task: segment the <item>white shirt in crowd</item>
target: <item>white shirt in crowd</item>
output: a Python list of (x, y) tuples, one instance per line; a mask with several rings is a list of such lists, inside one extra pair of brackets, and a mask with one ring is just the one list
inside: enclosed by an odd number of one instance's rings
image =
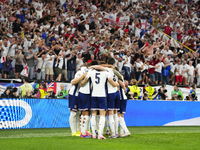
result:
[(155, 67), (155, 72), (161, 73), (162, 71), (162, 67), (165, 65), (161, 62), (158, 63), (154, 66), (160, 66), (156, 68)]
[[(190, 65), (186, 64), (184, 65), (183, 66), (182, 71), (185, 71), (189, 69), (188, 66)], [(188, 72), (184, 72), (183, 75), (183, 76), (187, 76), (188, 74)]]
[(47, 55), (47, 57), (49, 60), (51, 56), (52, 59), (48, 61), (47, 60), (46, 67), (49, 68), (53, 68), (53, 66), (55, 55), (49, 56), (51, 55)]
[(121, 72), (123, 67), (124, 61), (122, 59), (121, 63), (119, 60), (117, 63), (117, 67), (118, 67), (120, 72)]
[(42, 70), (40, 71), (45, 71), (46, 64), (48, 60), (48, 58), (45, 58), (43, 61), (42, 58), (38, 58), (37, 70), (39, 68)]
[[(78, 71), (79, 67), (84, 64), (83, 60), (78, 58), (75, 60), (78, 61), (80, 62), (76, 63), (76, 71)], [(79, 60), (80, 60), (81, 61), (79, 61)]]
[(140, 70), (142, 65), (144, 64), (140, 61), (139, 64), (137, 61), (135, 67), (136, 67), (136, 71), (137, 73), (139, 69)]
[(200, 76), (200, 62), (196, 67), (197, 70), (198, 68), (198, 73)]
[(189, 66), (188, 64), (188, 70), (189, 68), (188, 75), (192, 75), (193, 77), (194, 73), (194, 66)]
[(9, 50), (7, 55), (11, 55), (9, 56), (13, 57), (15, 56), (15, 53), (17, 49), (17, 45), (15, 44), (11, 46)]
[(178, 71), (176, 71), (175, 75), (178, 76), (182, 75), (182, 71), (183, 67), (184, 66), (176, 64), (175, 69), (178, 69)]
[(174, 65), (172, 61), (170, 64), (171, 70), (169, 70), (173, 73), (174, 73), (176, 65), (175, 63)]

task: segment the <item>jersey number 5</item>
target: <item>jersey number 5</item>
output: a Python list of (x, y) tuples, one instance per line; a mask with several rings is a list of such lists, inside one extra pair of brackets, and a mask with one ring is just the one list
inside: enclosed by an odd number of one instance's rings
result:
[(99, 84), (100, 80), (100, 76), (99, 78), (100, 73), (96, 73), (95, 78), (96, 79), (95, 83), (98, 84)]

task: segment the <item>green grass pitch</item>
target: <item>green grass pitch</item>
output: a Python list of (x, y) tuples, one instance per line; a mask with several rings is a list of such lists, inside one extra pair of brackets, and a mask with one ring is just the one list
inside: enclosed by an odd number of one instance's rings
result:
[(128, 137), (123, 138), (111, 139), (102, 140), (94, 139), (83, 139), (79, 137), (72, 137), (71, 135), (70, 128), (46, 129), (27, 129), (5, 130), (0, 130), (0, 146), (2, 150), (77, 150), (75, 149), (82, 150), (127, 150), (125, 149), (134, 150), (200, 150), (200, 127), (128, 127), (132, 135)]

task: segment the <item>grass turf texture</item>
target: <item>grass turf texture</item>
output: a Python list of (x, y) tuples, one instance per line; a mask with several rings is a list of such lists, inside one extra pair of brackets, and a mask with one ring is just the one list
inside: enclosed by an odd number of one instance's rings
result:
[(115, 150), (133, 149), (138, 150), (190, 150), (188, 149), (195, 150), (200, 150), (200, 127), (128, 127), (132, 135), (128, 137), (123, 138), (111, 139), (107, 138), (106, 140), (90, 139), (83, 139), (79, 137), (72, 137), (71, 133), (69, 128), (49, 129), (32, 129), (0, 130), (0, 144), (2, 150), (61, 150), (65, 149), (67, 150), (76, 149), (83, 150), (81, 149), (94, 150), (102, 149)]

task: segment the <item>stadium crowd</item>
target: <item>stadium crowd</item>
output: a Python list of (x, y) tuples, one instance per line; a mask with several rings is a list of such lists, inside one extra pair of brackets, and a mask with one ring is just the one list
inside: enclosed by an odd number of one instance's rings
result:
[[(39, 79), (51, 81), (71, 81), (74, 77), (75, 72), (85, 63), (88, 63), (94, 60), (106, 61), (108, 57), (113, 57), (116, 61), (115, 65), (124, 76), (125, 80), (130, 81), (135, 78), (139, 83), (147, 83), (149, 80), (157, 84), (181, 84), (185, 85), (195, 83), (199, 86), (200, 84), (199, 39), (200, 30), (199, 1), (191, 1), (191, 2), (179, 0), (164, 1), (118, 0), (113, 1), (109, 0), (59, 0), (52, 1), (32, 0), (1, 0), (0, 5), (1, 10), (0, 15), (0, 24), (1, 28), (0, 32), (1, 66), (0, 77), (4, 74), (4, 78), (14, 77), (18, 79), (28, 75), (21, 74), (23, 68), (28, 68), (28, 72), (30, 79)], [(168, 40), (161, 33), (162, 31), (173, 38)], [(177, 43), (178, 40), (181, 44)]]
[[(191, 85), (192, 89), (189, 96), (184, 99), (189, 100), (196, 100), (196, 84), (200, 87), (200, 43), (199, 39), (200, 33), (199, 1), (165, 0), (167, 1), (155, 0), (151, 1), (145, 0), (70, 0), (1, 0), (0, 5), (0, 35), (1, 65), (0, 76), (6, 78), (15, 77), (16, 79), (23, 78), (24, 84), (19, 88), (7, 88), (5, 92), (0, 96), (3, 98), (68, 98), (68, 91), (65, 90), (65, 86), (61, 85), (60, 90), (57, 95), (47, 88), (45, 83), (34, 83), (33, 85), (29, 83), (29, 78), (46, 81), (71, 81), (72, 86), (69, 92), (69, 108), (71, 111), (69, 120), (72, 133), (72, 136), (80, 136), (83, 138), (87, 138), (91, 137), (87, 130), (91, 120), (92, 134), (92, 138), (105, 139), (103, 135), (104, 127), (108, 115), (111, 132), (107, 130), (107, 134), (112, 138), (118, 138), (118, 124), (121, 127), (119, 136), (124, 137), (130, 135), (125, 123), (123, 116), (126, 110), (126, 105), (127, 99), (135, 99), (150, 100), (154, 99), (165, 100), (168, 96), (165, 86), (160, 87), (157, 92), (151, 85), (158, 84), (162, 85), (169, 84), (174, 85), (174, 89), (171, 93), (171, 100), (184, 100), (182, 92), (178, 89), (177, 84), (182, 85)], [(140, 88), (136, 85), (140, 83), (148, 85), (140, 97)], [(99, 91), (99, 89), (103, 89), (107, 85), (107, 93), (103, 90)], [(96, 86), (92, 91), (90, 85)], [(99, 120), (97, 122), (97, 116), (100, 112)], [(88, 84), (90, 79), (93, 84)]]

